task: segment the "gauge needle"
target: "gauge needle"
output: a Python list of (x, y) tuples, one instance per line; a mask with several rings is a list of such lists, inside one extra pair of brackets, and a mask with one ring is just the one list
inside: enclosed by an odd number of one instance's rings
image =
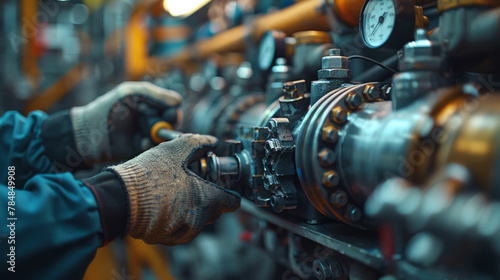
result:
[(383, 23), (385, 16), (387, 13), (388, 12), (384, 12), (382, 16), (380, 16), (377, 24), (373, 30), (371, 34), (371, 36), (373, 35), (380, 25), (382, 23)]

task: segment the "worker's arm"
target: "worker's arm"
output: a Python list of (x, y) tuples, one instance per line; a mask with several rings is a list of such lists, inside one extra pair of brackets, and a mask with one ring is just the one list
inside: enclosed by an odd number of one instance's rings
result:
[(87, 105), (56, 113), (50, 116), (42, 112), (33, 112), (26, 118), (16, 112), (8, 112), (0, 118), (0, 184), (5, 181), (4, 169), (11, 165), (16, 167), (18, 171), (18, 186), (22, 187), (27, 180), (37, 174), (71, 172), (81, 169), (91, 168), (93, 163), (107, 161), (113, 161), (118, 162), (139, 154), (144, 147), (140, 145), (142, 140), (149, 139), (149, 124), (142, 122), (151, 115), (160, 119), (167, 118), (174, 124), (181, 121), (180, 107), (181, 97), (175, 92), (163, 89), (146, 82), (125, 82)]
[[(14, 184), (10, 183), (0, 185), (0, 219), (2, 224), (0, 228), (0, 279), (81, 279), (88, 265), (93, 258), (97, 248), (103, 244), (104, 233), (102, 229), (98, 204), (92, 191), (83, 182), (75, 180), (70, 173), (42, 175), (36, 175), (27, 182), (22, 190), (15, 185), (19, 173), (15, 170), (11, 173)], [(125, 220), (125, 208), (122, 212), (123, 225)], [(122, 190), (122, 200), (124, 200), (124, 195)]]
[(17, 170), (16, 182), (19, 188), (22, 188), (27, 181), (36, 174), (53, 173), (53, 168), (50, 159), (46, 155), (42, 137), (42, 128), (44, 123), (48, 117), (45, 113), (37, 111), (32, 113), (27, 117), (25, 117), (15, 111), (11, 111), (4, 114), (0, 119), (0, 184), (6, 184), (8, 166), (14, 166)]
[[(216, 139), (210, 136), (194, 135), (185, 135), (167, 143), (163, 143), (131, 160), (113, 167), (91, 178), (80, 181), (75, 180), (70, 173), (47, 175), (38, 175), (29, 180), (23, 190), (14, 188), (17, 174), (15, 168), (7, 168), (6, 172), (12, 171), (5, 184), (0, 185), (0, 221), (12, 226), (0, 226), (0, 279), (80, 279), (94, 255), (96, 248), (110, 242), (118, 236), (127, 234), (151, 244), (174, 245), (189, 242), (198, 235), (205, 225), (214, 221), (223, 213), (236, 210), (240, 202), (239, 195), (200, 178), (188, 169), (189, 163), (195, 161), (214, 148)], [(9, 267), (14, 267), (15, 272), (9, 271)]]

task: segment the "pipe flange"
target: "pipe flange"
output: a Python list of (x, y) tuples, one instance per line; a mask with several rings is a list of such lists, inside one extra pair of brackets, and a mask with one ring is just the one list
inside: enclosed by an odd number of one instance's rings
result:
[(316, 209), (325, 215), (359, 228), (368, 228), (362, 213), (362, 208), (354, 204), (352, 187), (347, 186), (341, 175), (339, 163), (342, 154), (338, 144), (339, 135), (343, 134), (343, 128), (349, 121), (349, 114), (363, 109), (363, 103), (384, 101), (384, 95), (380, 94), (382, 86), (387, 85), (380, 83), (368, 83), (356, 85), (346, 85), (327, 94), (314, 104), (305, 117), (296, 143), (297, 147), (295, 155), (299, 178), (304, 192)]

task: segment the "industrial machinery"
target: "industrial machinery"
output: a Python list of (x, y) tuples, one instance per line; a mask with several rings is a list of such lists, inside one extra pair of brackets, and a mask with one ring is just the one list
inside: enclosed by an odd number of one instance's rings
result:
[[(156, 80), (157, 84), (181, 91), (185, 95), (183, 132), (212, 134), (224, 141), (215, 152), (189, 166), (193, 171), (208, 180), (241, 193), (242, 207), (239, 216), (214, 229), (193, 244), (171, 249), (173, 266), (192, 267), (194, 261), (181, 256), (184, 249), (196, 251), (207, 259), (195, 262), (213, 264), (217, 274), (190, 276), (185, 279), (363, 279), (498, 279), (500, 258), (500, 190), (500, 97), (497, 92), (500, 55), (500, 2), (496, 0), (433, 1), (429, 0), (368, 0), (364, 1), (303, 1), (281, 11), (258, 18), (245, 28), (235, 27), (191, 46), (177, 55), (162, 60), (172, 68)], [(179, 135), (158, 125), (153, 132), (153, 139), (166, 140)], [(220, 239), (237, 225), (246, 246), (236, 245), (230, 237)], [(174, 67), (197, 60), (202, 66), (190, 73)], [(245, 261), (260, 273), (252, 278), (252, 271), (226, 268), (225, 263), (242, 268)], [(259, 254), (242, 248), (261, 247), (273, 258), (263, 257), (259, 266)], [(273, 273), (264, 276), (270, 261), (279, 264)], [(310, 7), (324, 14), (314, 19)], [(303, 9), (303, 19), (296, 10)]]

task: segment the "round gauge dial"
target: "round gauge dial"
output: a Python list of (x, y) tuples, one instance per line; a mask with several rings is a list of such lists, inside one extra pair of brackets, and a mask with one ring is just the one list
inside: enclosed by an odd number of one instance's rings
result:
[(415, 27), (415, 15), (414, 6), (412, 0), (367, 0), (363, 7), (360, 18), (360, 33), (365, 44), (368, 48), (391, 47), (400, 48), (405, 43), (411, 40)]
[(258, 58), (259, 62), (259, 68), (264, 71), (270, 70), (274, 63), (277, 58), (285, 56), (285, 44), (284, 40), (286, 36), (284, 32), (272, 30), (265, 33), (262, 37), (259, 50), (259, 54)]
[(366, 8), (364, 16), (364, 26), (366, 43), (373, 47), (378, 47), (385, 43), (391, 34), (394, 28), (396, 12), (395, 7), (396, 7), (392, 0), (388, 1), (378, 0), (380, 1), (370, 1)]

